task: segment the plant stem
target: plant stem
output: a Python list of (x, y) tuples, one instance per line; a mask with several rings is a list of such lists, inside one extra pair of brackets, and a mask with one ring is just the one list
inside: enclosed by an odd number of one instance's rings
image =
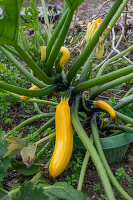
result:
[[(87, 150), (82, 164), (80, 175), (78, 184), (77, 189), (78, 190), (80, 190), (81, 192), (82, 188), (82, 187), (84, 179), (85, 173), (89, 159), (89, 153)], [(91, 136), (90, 139), (91, 143), (93, 143), (93, 139)]]
[(34, 102), (47, 105), (56, 106), (58, 105), (58, 103), (50, 101), (37, 99), (30, 99), (26, 101), (30, 102)]
[(46, 73), (49, 75), (51, 75), (52, 69), (53, 66), (58, 54), (61, 47), (63, 43), (69, 28), (70, 24), (71, 23), (74, 11), (69, 10), (66, 20), (62, 28), (59, 36), (57, 40), (55, 45), (51, 51), (51, 52), (46, 63), (45, 69), (46, 67)]
[(119, 103), (115, 106), (113, 108), (116, 110), (118, 110), (123, 107), (131, 103), (133, 103), (133, 94), (129, 96), (124, 98), (123, 100), (121, 99)]
[(9, 132), (8, 133), (7, 135), (12, 134), (12, 133), (17, 131), (21, 129), (23, 127), (29, 124), (30, 123), (32, 123), (34, 121), (39, 120), (37, 119), (48, 118), (52, 117), (56, 114), (54, 113), (42, 113), (44, 114), (37, 115), (30, 118), (24, 121), (17, 126)]
[(77, 60), (71, 68), (68, 73), (67, 76), (68, 83), (70, 83), (75, 75), (85, 62), (86, 61), (88, 57), (91, 53), (96, 45), (99, 39), (99, 36), (101, 36), (103, 32), (106, 28), (112, 18), (116, 12), (122, 2), (122, 0), (116, 0), (112, 7), (106, 16), (104, 20), (96, 32), (93, 37), (88, 44)]
[(124, 96), (121, 100), (122, 100), (126, 97), (130, 95), (132, 92), (133, 94), (133, 88), (131, 88)]
[(38, 113), (36, 114), (42, 114), (42, 112), (40, 110), (38, 105), (36, 104), (38, 103), (33, 102), (34, 107), (36, 112)]
[(129, 132), (133, 134), (133, 128), (131, 128), (126, 126), (120, 125), (117, 126), (113, 125), (109, 125), (102, 127), (101, 131), (110, 130), (121, 130), (127, 132)]
[(78, 110), (79, 102), (76, 101), (76, 103), (73, 103), (72, 108), (71, 115), (72, 113), (72, 122), (75, 129), (79, 137), (83, 143), (90, 155), (96, 167), (98, 172), (104, 188), (106, 193), (109, 200), (115, 200), (115, 198), (109, 181), (108, 177), (101, 161), (98, 155), (96, 150), (88, 137), (81, 124), (78, 117)]
[(2, 47), (0, 45), (0, 49), (3, 53), (3, 54), (7, 55), (6, 56), (16, 67), (27, 79), (35, 85), (41, 88), (43, 88), (47, 86), (42, 82), (40, 81), (35, 77), (27, 70), (13, 57), (15, 56), (12, 56), (12, 54)]
[[(50, 119), (36, 131), (32, 134), (35, 136), (31, 139), (33, 139), (37, 136), (41, 134), (43, 132), (50, 126), (54, 123), (55, 119), (55, 117), (53, 117)], [(45, 135), (45, 134), (44, 133), (44, 135)]]
[(66, 17), (68, 13), (68, 8), (67, 10), (62, 17), (54, 31), (52, 35), (50, 40), (46, 49), (46, 61), (47, 59), (48, 58), (52, 48), (57, 38), (57, 36), (58, 36), (61, 29), (66, 19)]
[(52, 143), (53, 139), (54, 138), (51, 139), (48, 141), (47, 142), (44, 146), (37, 154), (35, 158), (35, 162), (37, 162), (44, 154), (45, 156), (46, 150), (47, 152)]
[(111, 170), (105, 157), (101, 144), (99, 136), (98, 127), (97, 128), (96, 118), (94, 115), (93, 118), (91, 120), (91, 125), (93, 137), (98, 153), (101, 159), (103, 164), (110, 179), (113, 184), (119, 192), (124, 198), (126, 200), (132, 200), (132, 198), (125, 192), (116, 179)]
[(125, 121), (127, 123), (133, 124), (133, 118), (131, 118), (117, 111), (116, 112), (117, 117), (123, 121)]
[(130, 74), (125, 76), (124, 76), (109, 82), (110, 83), (107, 83), (99, 87), (98, 87), (95, 89), (90, 97), (90, 101), (91, 100), (97, 99), (95, 98), (102, 93), (102, 92), (107, 91), (107, 90), (123, 83), (128, 82), (133, 79), (133, 73)]
[(0, 81), (0, 88), (7, 91), (21, 95), (27, 96), (30, 97), (42, 97), (42, 96), (50, 94), (56, 90), (57, 86), (55, 85), (48, 86), (42, 89), (34, 90), (25, 89), (20, 87), (11, 85), (3, 82), (4, 81)]
[(45, 0), (41, 0), (43, 10), (43, 14), (46, 27), (46, 31), (48, 36), (48, 40), (50, 40), (50, 35), (51, 31), (50, 30), (50, 26), (47, 13), (46, 7)]
[(90, 80), (86, 81), (82, 83), (81, 83), (74, 88), (72, 92), (75, 94), (79, 94), (77, 93), (84, 91), (86, 89), (93, 87), (97, 85), (102, 84), (106, 82), (108, 82), (115, 79), (133, 72), (133, 65), (130, 65), (130, 66), (123, 68), (107, 74), (101, 76), (97, 78), (94, 78)]
[(52, 84), (54, 82), (53, 79), (48, 77), (36, 64), (26, 52), (17, 44), (14, 46), (16, 50), (21, 56), (26, 63), (32, 70), (44, 83), (48, 84)]
[(118, 54), (105, 62), (102, 66), (98, 72), (96, 77), (100, 77), (107, 66), (112, 62), (120, 58), (127, 53), (133, 50), (133, 45), (131, 46), (119, 54)]
[(35, 143), (36, 146), (41, 143), (48, 139), (49, 139), (55, 136), (57, 134), (54, 133), (52, 134), (51, 134), (47, 136), (36, 142)]

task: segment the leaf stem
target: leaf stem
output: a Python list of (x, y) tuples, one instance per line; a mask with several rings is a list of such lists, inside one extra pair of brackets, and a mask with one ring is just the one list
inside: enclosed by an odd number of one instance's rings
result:
[(109, 181), (108, 177), (101, 161), (98, 155), (96, 150), (88, 137), (81, 124), (78, 117), (78, 109), (79, 103), (77, 100), (76, 103), (73, 103), (72, 108), (71, 114), (72, 118), (72, 122), (75, 129), (79, 137), (83, 143), (90, 155), (96, 167), (98, 172), (103, 185), (106, 193), (109, 200), (115, 200), (115, 198)]
[(130, 74), (122, 77), (121, 77), (111, 81), (110, 82), (103, 85), (99, 87), (98, 87), (95, 89), (94, 90), (91, 96), (90, 95), (90, 100), (92, 100), (96, 99), (96, 97), (102, 93), (102, 92), (107, 91), (107, 90), (123, 83), (130, 82), (128, 81), (132, 80), (133, 76), (133, 73)]
[(51, 134), (47, 136), (36, 142), (35, 143), (36, 146), (41, 143), (48, 139), (49, 139), (55, 136), (57, 134), (54, 133), (52, 134)]
[(0, 81), (0, 88), (7, 91), (21, 95), (32, 97), (41, 97), (45, 95), (51, 94), (53, 92), (57, 89), (57, 86), (55, 85), (51, 85), (46, 87), (42, 89), (35, 90), (31, 90), (23, 88), (16, 86), (14, 86), (10, 84), (5, 83), (2, 81)]
[(39, 87), (42, 88), (46, 87), (46, 85), (35, 77), (27, 70), (18, 62), (12, 54), (2, 47), (0, 45), (0, 50), (2, 51), (5, 56), (6, 54), (6, 56), (16, 67), (30, 82)]
[(8, 133), (7, 135), (9, 135), (13, 133), (14, 132), (18, 131), (19, 130), (30, 123), (31, 123), (39, 119), (46, 118), (50, 118), (54, 116), (56, 114), (54, 113), (42, 113), (44, 114), (37, 115), (30, 118), (29, 118), (21, 123), (9, 132)]
[(48, 77), (36, 64), (26, 52), (22, 49), (20, 45), (17, 44), (14, 46), (16, 50), (21, 56), (26, 63), (32, 70), (44, 83), (48, 84), (52, 84), (54, 82), (53, 79)]
[(51, 51), (51, 52), (46, 63), (46, 67), (45, 65), (46, 70), (46, 74), (51, 75), (52, 68), (56, 59), (60, 49), (64, 41), (66, 35), (68, 31), (70, 24), (71, 23), (74, 11), (69, 10), (66, 20), (62, 28), (58, 38), (55, 45)]
[(91, 40), (90, 41), (84, 50), (78, 58), (76, 62), (73, 65), (69, 71), (66, 78), (67, 78), (68, 83), (70, 83), (75, 75), (85, 62), (95, 47), (98, 41), (100, 36), (101, 36), (103, 32), (106, 28), (112, 18), (116, 12), (123, 0), (116, 0), (112, 7), (106, 16), (104, 20), (101, 25), (100, 25), (98, 29)]
[(116, 60), (117, 60), (127, 53), (133, 50), (133, 45), (131, 46), (125, 50), (115, 56), (110, 59), (107, 60), (102, 66), (98, 72), (96, 77), (100, 77), (105, 69), (110, 63), (115, 61)]
[(92, 119), (91, 117), (91, 125), (93, 137), (98, 153), (101, 159), (103, 164), (110, 179), (113, 184), (119, 192), (124, 198), (126, 200), (132, 200), (132, 198), (125, 192), (116, 179), (111, 170), (105, 157), (101, 144), (99, 136), (98, 128), (97, 126), (95, 114)]
[[(89, 153), (87, 150), (82, 164), (80, 175), (78, 184), (77, 189), (78, 190), (80, 190), (81, 192), (83, 183), (84, 179), (85, 173), (89, 159), (90, 155), (89, 157)], [(93, 143), (93, 139), (94, 138), (90, 137), (90, 142)]]
[(72, 92), (75, 94), (79, 94), (78, 93), (83, 91), (84, 90), (95, 86), (100, 84), (104, 84), (103, 83), (111, 81), (122, 76), (127, 75), (133, 72), (133, 65), (129, 65), (131, 66), (126, 67), (110, 73), (103, 75), (97, 78), (94, 78), (90, 80), (83, 82), (79, 84), (74, 88)]

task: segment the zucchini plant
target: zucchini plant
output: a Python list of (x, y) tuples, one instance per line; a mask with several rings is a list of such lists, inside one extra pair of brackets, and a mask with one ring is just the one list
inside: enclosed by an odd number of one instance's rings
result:
[[(80, 192), (82, 188), (86, 167), (90, 155), (96, 168), (103, 185), (106, 194), (109, 200), (116, 200), (111, 183), (113, 184), (123, 198), (127, 200), (133, 200), (120, 185), (111, 170), (107, 162), (102, 149), (99, 137), (99, 112), (104, 111), (108, 112), (112, 117), (114, 122), (110, 129), (119, 129), (119, 125), (116, 121), (116, 117), (125, 125), (121, 125), (120, 129), (133, 133), (133, 129), (127, 126), (133, 124), (133, 120), (125, 115), (120, 113), (118, 110), (127, 105), (133, 103), (132, 94), (128, 93), (128, 98), (124, 99), (113, 108), (103, 101), (98, 100), (100, 94), (105, 91), (120, 84), (133, 80), (133, 65), (129, 65), (115, 71), (102, 75), (104, 69), (108, 66), (109, 60), (103, 64), (94, 78), (90, 78), (92, 70), (92, 53), (97, 54), (101, 51), (103, 55), (103, 46), (105, 38), (118, 19), (128, 2), (128, 0), (116, 0), (102, 22), (100, 18), (87, 25), (86, 46), (78, 58), (67, 71), (64, 66), (70, 56), (69, 50), (63, 45), (72, 20), (74, 12), (84, 0), (65, 0), (66, 9), (64, 10), (63, 15), (53, 32), (50, 38), (48, 34), (49, 41), (45, 39), (46, 35), (43, 28), (38, 24), (30, 41), (27, 38), (23, 33), (20, 26), (20, 11), (23, 4), (23, 0), (0, 0), (0, 6), (3, 11), (3, 16), (0, 20), (0, 50), (16, 67), (33, 86), (29, 89), (24, 88), (13, 85), (0, 80), (0, 89), (5, 91), (19, 99), (33, 103), (37, 109), (38, 114), (24, 121), (4, 136), (2, 130), (0, 131), (1, 137), (0, 144), (0, 172), (0, 180), (2, 181), (8, 168), (20, 170), (23, 166), (26, 175), (35, 175), (29, 182), (15, 188), (8, 192), (3, 188), (1, 183), (0, 190), (0, 197), (3, 199), (25, 199), (25, 194), (30, 199), (35, 199), (35, 195), (40, 199), (71, 199), (89, 199)], [(56, 184), (52, 186), (39, 182), (42, 179), (43, 175), (52, 178), (59, 176), (66, 168), (72, 155), (73, 141), (73, 132), (75, 130), (86, 149), (86, 153), (80, 175), (77, 191), (70, 186), (64, 183)], [(49, 120), (34, 133), (34, 137), (37, 137), (55, 122), (56, 133), (52, 133), (37, 141), (29, 144), (26, 138), (21, 139), (10, 135), (18, 131), (23, 127), (32, 122), (46, 117)], [(55, 148), (51, 158), (46, 165), (39, 164), (38, 161), (43, 156), (48, 149), (54, 136), (56, 136)], [(47, 113), (43, 113), (39, 110), (38, 103), (57, 107), (55, 112)], [(59, 94), (61, 100), (59, 104), (55, 102), (47, 100), (47, 95), (52, 94), (54, 97), (55, 92)], [(86, 117), (90, 126), (91, 136), (86, 131), (82, 122)], [(110, 61), (118, 59), (129, 51), (133, 50), (132, 46), (115, 57)], [(47, 140), (49, 140), (37, 154), (36, 149), (38, 145)], [(91, 88), (89, 98), (84, 97), (84, 91)], [(17, 154), (21, 155), (23, 163), (19, 162), (14, 159)], [(43, 8), (45, 8), (45, 1), (42, 1)], [(32, 21), (29, 17), (29, 28)], [(22, 65), (23, 61), (27, 66), (26, 68)], [(32, 0), (32, 5), (37, 2)], [(33, 10), (30, 10), (31, 14), (34, 14)], [(102, 128), (108, 127), (102, 124)], [(47, 29), (50, 29), (48, 24)], [(93, 145), (94, 140), (95, 146)]]

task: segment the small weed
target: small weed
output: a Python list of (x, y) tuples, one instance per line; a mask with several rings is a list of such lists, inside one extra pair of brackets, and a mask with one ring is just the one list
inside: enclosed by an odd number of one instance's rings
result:
[(119, 180), (117, 181), (121, 183), (123, 180), (126, 174), (125, 169), (121, 168), (117, 169), (116, 173), (115, 171), (116, 179)]
[(93, 187), (93, 191), (95, 195), (98, 191), (99, 193), (100, 188), (100, 184), (94, 184)]
[(67, 182), (73, 186), (77, 183), (78, 183), (79, 178), (80, 174), (81, 166), (82, 166), (83, 154), (81, 151), (78, 151), (77, 155), (75, 152), (74, 157), (74, 159), (73, 160), (69, 162), (68, 168), (72, 168), (73, 170), (73, 172), (71, 176), (67, 176)]

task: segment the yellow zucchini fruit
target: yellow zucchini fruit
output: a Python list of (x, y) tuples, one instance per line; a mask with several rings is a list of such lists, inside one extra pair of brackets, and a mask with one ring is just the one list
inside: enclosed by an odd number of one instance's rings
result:
[(70, 54), (69, 50), (65, 47), (61, 47), (60, 51), (59, 52), (63, 54), (60, 60), (60, 66), (63, 67), (64, 67), (65, 63), (69, 60)]
[(44, 62), (46, 58), (46, 48), (43, 44), (43, 46), (41, 46), (41, 61)]
[(49, 170), (50, 176), (54, 178), (61, 174), (66, 168), (70, 160), (72, 154), (73, 144), (73, 132), (71, 120), (70, 109), (67, 99), (62, 99), (61, 101), (56, 108), (55, 117), (56, 134), (56, 138), (54, 151), (49, 165)]
[(114, 109), (107, 103), (101, 100), (96, 100), (98, 101), (94, 101), (94, 105), (108, 112), (113, 119), (116, 119), (116, 113)]
[[(22, 96), (21, 95), (21, 100), (24, 101), (26, 101), (32, 97)], [(40, 89), (40, 88), (34, 85), (30, 88), (28, 89), (31, 90), (35, 90)]]

